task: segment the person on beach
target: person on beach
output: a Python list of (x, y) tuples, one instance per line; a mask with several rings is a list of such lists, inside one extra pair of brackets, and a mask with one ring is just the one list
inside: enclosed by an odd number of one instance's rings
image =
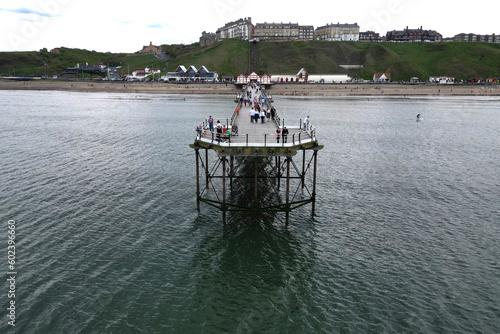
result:
[(282, 132), (283, 140), (284, 143), (287, 143), (287, 138), (289, 131), (286, 127), (284, 127)]
[(209, 116), (208, 122), (210, 131), (213, 132), (214, 132), (214, 123), (213, 125), (214, 120), (213, 120), (212, 116)]
[(307, 126), (309, 122), (309, 116), (308, 116), (304, 119), (303, 126), (303, 130), (305, 131), (307, 130)]
[(277, 128), (276, 133), (275, 131), (275, 135), (277, 142), (278, 143), (279, 143), (281, 132), (280, 128)]

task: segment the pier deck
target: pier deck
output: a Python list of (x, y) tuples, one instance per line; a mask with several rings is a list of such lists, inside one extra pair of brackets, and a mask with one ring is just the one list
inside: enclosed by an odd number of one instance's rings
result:
[[(201, 135), (197, 135), (195, 143), (192, 147), (206, 148), (213, 149), (224, 155), (259, 155), (263, 156), (286, 155), (294, 155), (298, 149), (318, 147), (315, 135), (315, 128), (309, 123), (304, 131), (301, 120), (296, 120), (295, 124), (289, 126), (285, 125), (289, 132), (286, 139), (281, 134), (278, 142), (275, 132), (279, 128), (282, 132), (284, 127), (279, 114), (276, 114), (275, 119), (267, 118), (263, 124), (260, 118), (257, 123), (250, 118), (251, 104), (247, 103), (246, 107), (243, 103), (238, 102), (239, 114), (235, 109), (230, 121), (226, 125), (232, 133), (231, 135), (218, 137), (216, 132), (211, 132), (208, 128), (207, 119), (203, 124), (204, 129)], [(269, 97), (265, 103), (261, 103), (264, 94), (263, 90), (249, 87), (252, 101), (255, 98), (264, 110), (272, 108)], [(246, 89), (242, 94), (246, 97)], [(214, 119), (214, 126), (216, 125), (217, 119)], [(235, 134), (234, 128), (237, 128), (237, 134)]]

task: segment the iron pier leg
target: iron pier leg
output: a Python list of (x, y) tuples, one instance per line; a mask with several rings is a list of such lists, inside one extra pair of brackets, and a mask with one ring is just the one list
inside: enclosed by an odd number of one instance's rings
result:
[(290, 180), (290, 163), (291, 157), (286, 156), (287, 164), (287, 174), (286, 193), (286, 219), (285, 221), (287, 226), (289, 223), (289, 217), (290, 207), (289, 200)]
[(305, 149), (302, 149), (303, 153), (302, 170), (301, 179), (302, 185), (302, 189), (304, 189), (305, 185), (305, 169), (306, 153)]
[(280, 156), (278, 156), (277, 159), (277, 173), (278, 183), (277, 188), (279, 192), (280, 187), (281, 173)]
[(205, 167), (206, 183), (206, 188), (210, 187), (209, 186), (209, 176), (208, 159), (208, 149), (205, 149)]
[(233, 187), (233, 183), (234, 167), (234, 156), (231, 156), (230, 159), (230, 188), (232, 191)]
[(318, 151), (316, 150), (314, 150), (314, 163), (313, 180), (312, 199), (312, 215), (314, 216), (315, 210), (315, 206), (316, 188), (316, 183), (317, 165), (317, 155)]
[(258, 192), (258, 166), (257, 157), (254, 157), (254, 200), (257, 200)]
[(227, 223), (226, 222), (226, 177), (226, 157), (222, 157), (222, 182), (223, 192), (222, 190), (223, 198), (222, 206), (223, 218), (223, 224)]
[(197, 188), (196, 192), (197, 202), (197, 210), (200, 211), (200, 191), (199, 172), (199, 150), (197, 149), (195, 149), (196, 163), (196, 184)]

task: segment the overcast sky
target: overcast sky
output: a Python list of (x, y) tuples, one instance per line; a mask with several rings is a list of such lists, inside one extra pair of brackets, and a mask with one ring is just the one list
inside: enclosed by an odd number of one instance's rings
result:
[(497, 0), (486, 0), (471, 3), (448, 0), (368, 0), (346, 1), (311, 0), (305, 1), (235, 0), (134, 1), (97, 0), (20, 0), (12, 1), (0, 0), (0, 51), (27, 51), (60, 47), (78, 48), (103, 52), (136, 52), (151, 41), (155, 45), (181, 43), (188, 44), (198, 41), (202, 31), (214, 32), (228, 22), (251, 16), (253, 24), (267, 22), (290, 22), (317, 27), (330, 23), (357, 23), (362, 31), (373, 30), (383, 35), (389, 30), (401, 30), (406, 27), (436, 30), (445, 37), (451, 37), (459, 33), (500, 34)]

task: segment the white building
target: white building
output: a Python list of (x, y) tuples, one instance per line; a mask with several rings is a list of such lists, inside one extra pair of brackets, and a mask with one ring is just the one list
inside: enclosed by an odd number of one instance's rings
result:
[(234, 38), (238, 38), (241, 40), (248, 40), (252, 39), (253, 27), (250, 16), (249, 18), (240, 19), (236, 21), (227, 23), (224, 27), (219, 28), (216, 32), (216, 39), (219, 40)]
[(359, 27), (357, 23), (351, 24), (342, 24), (338, 23), (336, 24), (329, 24), (317, 28), (314, 33), (314, 40), (337, 41), (359, 41)]

